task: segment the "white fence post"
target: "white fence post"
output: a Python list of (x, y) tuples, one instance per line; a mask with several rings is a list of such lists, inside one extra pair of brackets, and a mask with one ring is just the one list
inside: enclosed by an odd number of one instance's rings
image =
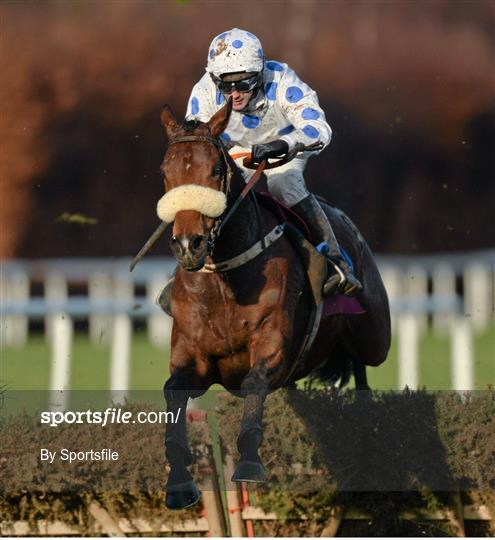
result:
[[(89, 334), (91, 342), (96, 345), (107, 345), (111, 342), (112, 320), (111, 315), (98, 313), (89, 315)], [(90, 302), (99, 302), (110, 301), (112, 297), (112, 282), (111, 277), (108, 273), (102, 272), (97, 272), (90, 275), (88, 281), (88, 296)]]
[(417, 316), (413, 313), (406, 312), (401, 314), (398, 318), (398, 359), (399, 389), (403, 389), (406, 385), (410, 390), (416, 390), (418, 386), (419, 376), (419, 337), (420, 333), (419, 328), (420, 324)]
[(123, 403), (128, 394), (130, 377), (131, 348), (132, 334), (132, 325), (129, 316), (125, 314), (117, 314), (114, 319), (114, 324), (112, 334), (110, 377), (110, 385), (111, 401), (116, 404)]
[(70, 382), (70, 374), (73, 332), (72, 322), (70, 317), (65, 314), (61, 313), (51, 317), (51, 330), (52, 334), (51, 343), (52, 353), (50, 389), (51, 393), (50, 405), (52, 410), (66, 410), (68, 403), (68, 393)]
[[(44, 284), (44, 294), (46, 302), (53, 304), (58, 304), (62, 305), (68, 301), (68, 286), (66, 278), (62, 273), (52, 272), (46, 276)], [(53, 321), (59, 316), (50, 314), (45, 317), (45, 337), (50, 344), (53, 337)]]
[[(149, 315), (147, 322), (148, 338), (152, 344), (159, 348), (166, 348), (170, 346), (172, 323), (172, 318), (162, 312), (158, 305), (156, 308), (156, 313)], [(154, 304), (158, 295), (168, 280), (166, 274), (155, 274), (146, 285), (147, 299)]]
[(488, 264), (484, 265), (482, 264), (472, 263), (464, 270), (464, 292), (465, 314), (471, 318), (472, 326), (475, 331), (480, 332), (486, 329), (489, 323), (490, 317), (494, 315), (491, 312), (493, 307), (492, 300), (493, 302), (490, 273), (494, 270)]
[[(417, 265), (410, 265), (407, 269), (403, 277), (403, 290), (407, 298), (414, 303), (426, 302), (428, 298), (428, 277), (424, 267)], [(425, 331), (427, 326), (427, 314), (417, 315), (420, 326), (419, 327), (421, 332)]]
[[(456, 276), (452, 267), (444, 264), (439, 264), (434, 267), (432, 276), (433, 286), (433, 298), (439, 302), (447, 302), (456, 298)], [(435, 333), (446, 335), (453, 317), (454, 309), (435, 309), (433, 316), (433, 326)]]
[[(131, 354), (132, 330), (132, 323), (129, 315), (124, 312), (118, 312), (114, 317), (112, 335), (110, 377), (110, 397), (112, 402), (116, 404), (120, 404), (124, 402), (129, 390)], [(132, 304), (134, 296), (134, 290), (133, 283), (130, 279), (127, 273), (118, 272), (115, 277), (115, 287), (114, 289), (116, 305), (123, 310), (132, 308)]]
[[(401, 294), (401, 275), (400, 271), (397, 267), (390, 265), (384, 265), (380, 268), (380, 272), (389, 300), (390, 304), (394, 304), (400, 298)], [(397, 317), (393, 312), (391, 318), (392, 326), (392, 330), (395, 330), (396, 325)]]
[(473, 339), (471, 325), (469, 321), (465, 317), (459, 316), (452, 320), (451, 329), (451, 337), (450, 341), (451, 351), (451, 361), (452, 387), (454, 390), (467, 391), (474, 389), (474, 382)]
[[(1, 288), (1, 299), (9, 300), (18, 304), (25, 304), (29, 301), (30, 285), (28, 275), (22, 270), (17, 270), (10, 275), (2, 271)], [(2, 325), (2, 345), (17, 347), (21, 347), (26, 344), (28, 335), (28, 318), (24, 315), (11, 315), (2, 318), (1, 327)]]

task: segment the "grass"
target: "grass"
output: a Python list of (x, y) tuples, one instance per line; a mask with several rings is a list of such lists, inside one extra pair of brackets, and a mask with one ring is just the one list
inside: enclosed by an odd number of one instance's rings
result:
[[(46, 390), (50, 383), (50, 348), (43, 336), (35, 336), (29, 339), (28, 345), (22, 349), (6, 348), (1, 351), (1, 364), (0, 377), (7, 389), (16, 390)], [(109, 386), (110, 360), (110, 350), (108, 346), (95, 346), (88, 339), (86, 335), (76, 333), (73, 344), (70, 377), (70, 388), (74, 390), (106, 390)], [(132, 390), (152, 390), (161, 389), (168, 375), (169, 351), (155, 348), (148, 342), (145, 333), (136, 333), (132, 342), (130, 379)]]
[[(452, 377), (450, 362), (450, 340), (448, 336), (437, 335), (428, 330), (420, 340), (419, 353), (419, 386), (424, 386), (429, 390), (448, 390), (452, 389), (451, 381)], [(492, 328), (474, 337), (473, 345), (475, 390), (481, 390), (486, 389), (488, 385), (495, 385), (495, 329)], [(386, 390), (397, 390), (398, 370), (397, 341), (393, 340), (392, 346), (387, 361), (377, 368), (368, 368), (368, 377), (371, 388)]]
[[(27, 346), (21, 349), (5, 348), (0, 351), (0, 381), (9, 390), (45, 390), (49, 388), (50, 380), (50, 348), (44, 336), (36, 335), (31, 337)], [(110, 359), (109, 347), (92, 345), (85, 334), (75, 334), (73, 346), (70, 377), (70, 388), (74, 390), (107, 390), (109, 385)], [(149, 343), (144, 332), (137, 332), (132, 343), (130, 380), (132, 390), (148, 390), (161, 391), (163, 384), (168, 377), (169, 351), (156, 348)], [(420, 344), (420, 385), (432, 390), (451, 389), (451, 383), (449, 338), (427, 332), (422, 338)], [(476, 336), (474, 341), (475, 375), (476, 389), (486, 389), (487, 385), (495, 383), (495, 328)], [(377, 389), (395, 389), (398, 374), (397, 351), (397, 344), (394, 340), (387, 362), (376, 368), (368, 368), (370, 385)]]

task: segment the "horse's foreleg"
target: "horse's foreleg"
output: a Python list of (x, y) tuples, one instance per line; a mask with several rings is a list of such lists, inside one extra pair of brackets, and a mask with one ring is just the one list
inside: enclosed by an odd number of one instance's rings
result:
[(190, 385), (192, 380), (187, 377), (187, 372), (183, 369), (176, 369), (164, 386), (164, 394), (167, 405), (167, 411), (173, 414), (174, 421), (166, 424), (165, 444), (166, 448), (166, 456), (170, 465), (170, 473), (168, 478), (166, 504), (168, 508), (175, 509), (186, 508), (196, 503), (199, 499), (199, 491), (186, 467), (192, 463), (192, 457), (187, 438), (186, 419), (186, 409), (188, 400), (191, 395)]
[(264, 401), (268, 393), (267, 366), (263, 363), (257, 363), (251, 369), (241, 385), (241, 392), (244, 399), (244, 409), (240, 433), (237, 441), (237, 445), (240, 455), (240, 459), (236, 467), (232, 480), (237, 481), (263, 482), (265, 478), (263, 466), (260, 458), (258, 454), (258, 450), (262, 442), (263, 437), (262, 418)]

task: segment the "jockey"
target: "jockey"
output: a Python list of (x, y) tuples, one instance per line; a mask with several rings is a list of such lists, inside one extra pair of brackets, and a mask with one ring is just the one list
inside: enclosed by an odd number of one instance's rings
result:
[[(259, 164), (262, 160), (284, 155), (294, 148), (295, 143), (310, 144), (320, 142), (326, 147), (331, 139), (332, 132), (319, 105), (316, 93), (300, 79), (288, 65), (277, 61), (266, 61), (260, 41), (252, 33), (235, 28), (214, 37), (209, 49), (206, 72), (193, 89), (188, 103), (186, 119), (207, 122), (223, 105), (228, 97), (232, 97), (233, 110), (226, 129), (220, 137), (229, 149), (236, 152), (251, 151), (253, 161)], [(362, 286), (343, 257), (329, 220), (315, 197), (307, 189), (303, 174), (310, 152), (302, 152), (287, 164), (265, 172), (269, 191), (280, 201), (292, 209), (306, 221), (316, 247), (327, 256), (335, 269), (324, 286), (325, 294), (339, 293), (351, 296), (362, 290)]]

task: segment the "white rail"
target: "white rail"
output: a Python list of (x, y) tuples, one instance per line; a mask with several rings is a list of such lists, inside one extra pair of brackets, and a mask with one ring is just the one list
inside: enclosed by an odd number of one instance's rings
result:
[[(165, 348), (169, 347), (172, 321), (153, 302), (175, 267), (175, 261), (170, 258), (150, 258), (141, 262), (132, 275), (128, 271), (129, 259), (61, 259), (29, 261), (6, 260), (1, 263), (1, 347), (22, 347), (28, 339), (29, 321), (45, 320), (45, 333), (52, 349), (52, 372), (51, 387), (54, 407), (64, 407), (63, 390), (67, 389), (73, 326), (73, 321), (82, 319), (88, 321), (89, 337), (94, 344), (111, 344), (110, 390), (117, 401), (124, 399), (129, 386), (131, 347), (134, 319), (146, 321), (149, 341), (155, 346)], [(398, 387), (417, 388), (420, 381), (419, 366), (419, 342), (426, 328), (431, 324), (433, 331), (450, 337), (451, 349), (452, 387), (461, 390), (474, 389), (473, 335), (494, 324), (495, 249), (465, 254), (409, 257), (377, 257), (379, 266), (390, 300), (394, 332), (397, 336), (399, 366)], [(72, 286), (87, 289), (87, 295), (77, 296), (69, 294)], [(43, 295), (30, 296), (30, 289), (43, 289)]]

